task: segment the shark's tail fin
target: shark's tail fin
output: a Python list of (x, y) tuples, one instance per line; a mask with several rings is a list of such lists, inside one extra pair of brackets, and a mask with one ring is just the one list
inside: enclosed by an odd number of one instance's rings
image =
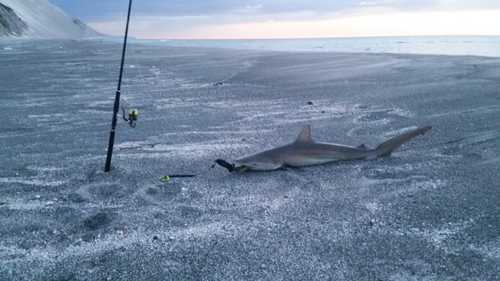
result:
[(423, 134), (432, 128), (431, 126), (426, 126), (403, 134), (390, 139), (380, 144), (376, 149), (376, 155), (379, 157), (385, 156), (389, 156), (392, 152), (408, 141), (417, 136), (420, 134), (424, 135)]

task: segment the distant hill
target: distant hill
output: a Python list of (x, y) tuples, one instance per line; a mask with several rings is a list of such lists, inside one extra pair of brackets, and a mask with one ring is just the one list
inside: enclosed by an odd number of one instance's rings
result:
[(92, 29), (79, 20), (72, 17), (46, 0), (0, 0), (0, 37), (4, 36), (13, 37), (26, 37), (52, 39), (76, 39), (88, 37), (101, 37), (103, 35)]

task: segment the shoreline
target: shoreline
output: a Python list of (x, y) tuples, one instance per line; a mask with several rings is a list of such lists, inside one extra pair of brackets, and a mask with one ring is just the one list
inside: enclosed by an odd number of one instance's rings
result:
[[(500, 36), (406, 36), (395, 37), (331, 38), (278, 39), (188, 39), (184, 40), (178, 39), (137, 39), (132, 37), (128, 37), (128, 44), (149, 45), (153, 46), (199, 48), (212, 48), (232, 50), (255, 51), (265, 51), (319, 53), (346, 53), (395, 54), (436, 55), (461, 56), (472, 56), (496, 58), (500, 57), (500, 53), (496, 47), (500, 42)], [(48, 39), (0, 37), (0, 44), (4, 38), (3, 43), (27, 40), (52, 40), (87, 41), (123, 43), (123, 37), (100, 37), (76, 39)]]

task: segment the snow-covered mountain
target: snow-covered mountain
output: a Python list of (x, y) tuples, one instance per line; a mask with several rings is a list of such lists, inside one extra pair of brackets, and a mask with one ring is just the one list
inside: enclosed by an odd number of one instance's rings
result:
[(0, 36), (25, 37), (52, 39), (77, 39), (87, 37), (99, 37), (103, 35), (92, 29), (77, 19), (72, 17), (46, 0), (0, 0)]

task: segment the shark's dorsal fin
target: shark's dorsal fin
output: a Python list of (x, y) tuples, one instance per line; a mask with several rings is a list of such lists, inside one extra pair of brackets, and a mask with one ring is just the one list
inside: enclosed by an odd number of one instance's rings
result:
[(302, 130), (299, 135), (295, 142), (309, 142), (313, 141), (312, 137), (311, 136), (311, 132), (310, 125), (306, 125)]
[(367, 150), (368, 149), (364, 144), (360, 144), (362, 145), (357, 146), (357, 148)]

